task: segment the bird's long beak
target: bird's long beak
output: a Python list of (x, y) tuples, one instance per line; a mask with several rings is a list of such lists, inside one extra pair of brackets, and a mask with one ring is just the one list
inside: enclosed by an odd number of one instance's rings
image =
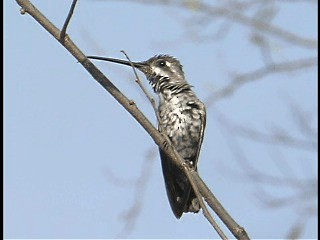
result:
[(147, 65), (143, 62), (131, 62), (131, 63), (128, 61), (112, 58), (103, 57), (93, 56), (87, 56), (87, 58), (92, 59), (104, 61), (108, 61), (111, 62), (125, 65), (130, 66), (134, 65), (133, 66), (140, 70)]

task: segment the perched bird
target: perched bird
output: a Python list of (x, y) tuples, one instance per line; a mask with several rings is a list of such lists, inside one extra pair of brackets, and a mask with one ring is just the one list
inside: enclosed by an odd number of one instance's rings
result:
[[(206, 122), (206, 112), (204, 104), (199, 100), (185, 79), (182, 66), (176, 58), (168, 55), (156, 55), (148, 60), (140, 62), (132, 62), (133, 66), (145, 74), (151, 85), (154, 91), (159, 97), (158, 115), (159, 117), (159, 130), (164, 132), (167, 135), (175, 149), (186, 162), (197, 170), (197, 165), (199, 154), (203, 139)], [(160, 153), (163, 173), (167, 195), (174, 215), (179, 219), (184, 212), (192, 212), (197, 213), (200, 209), (200, 205), (188, 179), (184, 172), (160, 149)], [(112, 62), (131, 66), (130, 62), (112, 58), (89, 56), (88, 58)]]

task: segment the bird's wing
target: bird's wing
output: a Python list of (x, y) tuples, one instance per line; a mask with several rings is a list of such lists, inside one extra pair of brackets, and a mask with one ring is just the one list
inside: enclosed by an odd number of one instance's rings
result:
[(206, 125), (206, 109), (203, 103), (197, 105), (199, 105), (199, 111), (200, 109), (202, 113), (200, 113), (201, 125), (199, 139), (197, 150), (195, 157), (195, 161), (194, 165), (197, 170), (197, 165), (201, 148), (204, 136), (204, 133)]

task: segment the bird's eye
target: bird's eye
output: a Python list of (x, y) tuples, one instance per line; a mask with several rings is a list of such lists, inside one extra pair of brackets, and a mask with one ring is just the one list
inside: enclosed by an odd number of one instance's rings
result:
[(166, 66), (166, 62), (164, 60), (160, 60), (162, 61), (158, 61), (160, 62), (158, 63), (160, 67)]

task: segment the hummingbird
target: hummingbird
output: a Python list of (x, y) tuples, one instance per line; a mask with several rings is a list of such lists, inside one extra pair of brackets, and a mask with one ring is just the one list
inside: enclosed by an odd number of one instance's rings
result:
[[(131, 62), (119, 59), (93, 56), (87, 56), (91, 59), (107, 61), (129, 66), (133, 66), (144, 74), (148, 80), (154, 91), (159, 96), (158, 114), (159, 118), (158, 129), (167, 135), (175, 149), (188, 165), (192, 167), (197, 171), (197, 165), (200, 151), (203, 140), (206, 123), (206, 112), (205, 105), (197, 98), (196, 94), (192, 91), (192, 86), (185, 79), (183, 68), (179, 61), (175, 58), (169, 55), (157, 55), (145, 61), (139, 62)], [(159, 149), (164, 180), (167, 194), (172, 211), (177, 219), (181, 218), (182, 214), (189, 212), (197, 213), (200, 209), (200, 204), (185, 173), (160, 149)]]

